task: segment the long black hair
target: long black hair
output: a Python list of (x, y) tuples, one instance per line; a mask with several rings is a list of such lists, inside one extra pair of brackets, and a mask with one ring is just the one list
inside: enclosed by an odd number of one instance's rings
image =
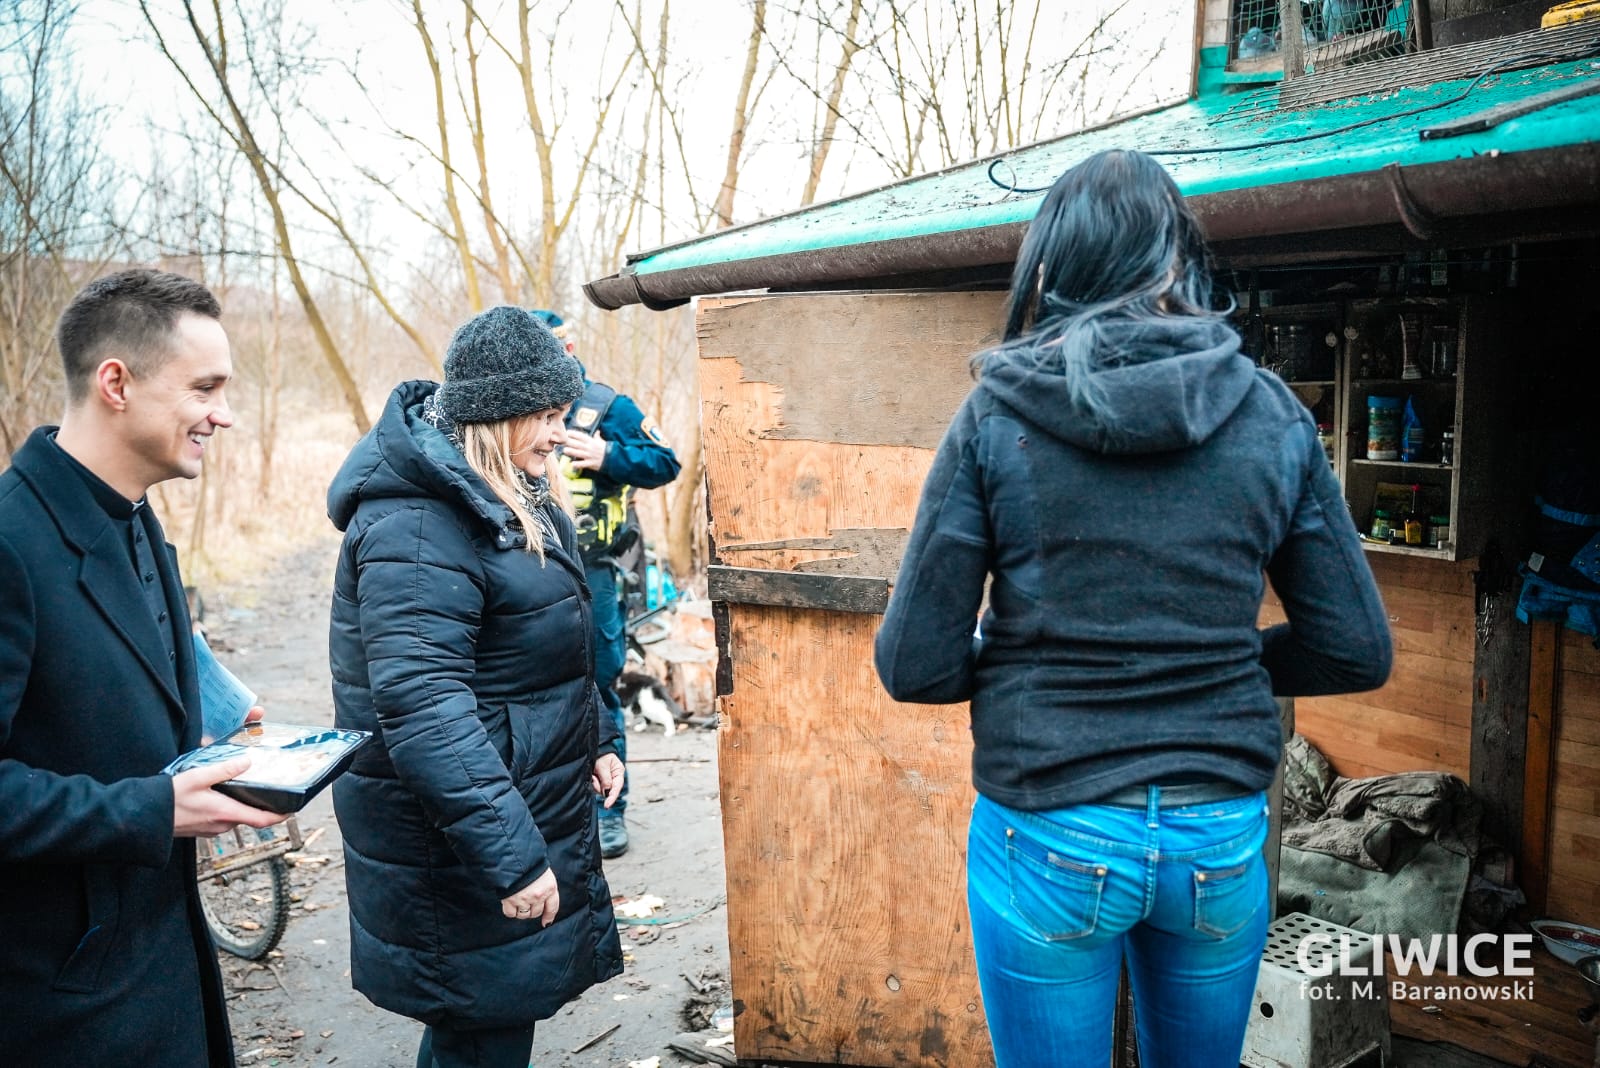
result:
[[(1173, 180), (1154, 158), (1133, 150), (1105, 150), (1081, 161), (1059, 177), (1045, 197), (1022, 242), (1012, 278), (1002, 344), (977, 358), (979, 369), (999, 358), (1065, 374), (1072, 393), (1092, 408), (1098, 407), (1088, 372), (1140, 359), (1139, 346), (1125, 343), (1141, 324), (1181, 321), (1216, 322), (1227, 313), (1214, 308), (1209, 254), (1197, 223)], [(1117, 322), (1135, 328), (1112, 341), (1105, 328)]]

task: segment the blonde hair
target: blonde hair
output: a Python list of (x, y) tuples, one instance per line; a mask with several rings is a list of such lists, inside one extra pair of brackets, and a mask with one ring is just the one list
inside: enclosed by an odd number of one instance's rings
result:
[[(520, 490), (522, 473), (513, 460), (513, 434), (518, 418), (490, 422), (461, 424), (458, 429), (463, 454), (468, 464), (484, 481), (497, 498), (510, 509), (526, 536), (526, 550), (544, 559), (543, 534), (556, 535), (548, 520), (531, 512)], [(571, 514), (570, 496), (553, 453), (546, 461), (546, 473), (553, 499), (564, 512)]]

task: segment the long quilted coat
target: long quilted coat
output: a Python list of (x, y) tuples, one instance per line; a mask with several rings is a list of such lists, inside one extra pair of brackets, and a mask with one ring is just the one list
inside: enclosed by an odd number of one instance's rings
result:
[[(394, 390), (377, 425), (355, 446), (329, 491), (329, 516), (344, 533), (332, 605), (330, 651), (337, 725), (377, 734), (332, 790), (345, 851), (354, 986), (376, 1005), (426, 1023), (464, 1029), (523, 1027), (550, 1016), (586, 988), (622, 972), (621, 951), (599, 855), (590, 777), (597, 755), (614, 750), (614, 731), (602, 742), (593, 668), (589, 597), (569, 520), (549, 505), (562, 537), (545, 541), (545, 562), (523, 548), (523, 532), (443, 433), (419, 417), (434, 383), (410, 381)], [(552, 925), (504, 918), (499, 902), (549, 869), (557, 875), (561, 910)]]

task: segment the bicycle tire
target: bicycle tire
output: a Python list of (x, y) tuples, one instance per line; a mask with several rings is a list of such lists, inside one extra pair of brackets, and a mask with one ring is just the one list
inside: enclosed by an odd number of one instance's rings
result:
[(287, 864), (282, 857), (272, 857), (267, 862), (255, 864), (228, 875), (219, 875), (199, 882), (200, 900), (207, 925), (218, 948), (246, 960), (260, 960), (277, 946), (287, 927), (291, 905)]

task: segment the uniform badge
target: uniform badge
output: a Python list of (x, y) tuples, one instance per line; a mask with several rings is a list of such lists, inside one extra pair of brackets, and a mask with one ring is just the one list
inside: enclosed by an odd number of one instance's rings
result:
[(578, 428), (587, 432), (591, 430), (597, 421), (600, 412), (596, 409), (589, 407), (580, 407), (573, 413), (573, 422)]
[(647, 416), (641, 422), (641, 430), (646, 435), (654, 442), (659, 445), (666, 447), (666, 443), (658, 425)]

